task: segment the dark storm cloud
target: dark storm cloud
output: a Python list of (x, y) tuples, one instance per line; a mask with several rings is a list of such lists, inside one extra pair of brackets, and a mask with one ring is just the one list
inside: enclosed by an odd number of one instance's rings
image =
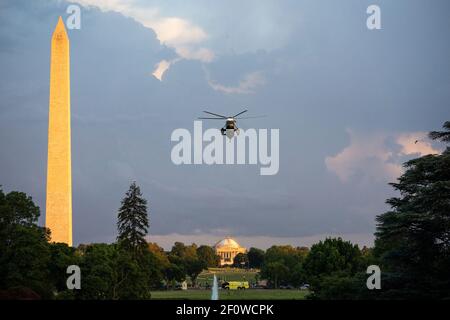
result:
[[(450, 87), (450, 49), (447, 37), (450, 22), (445, 18), (449, 5), (442, 0), (429, 7), (425, 1), (382, 2), (383, 31), (369, 31), (365, 26), (365, 9), (370, 2), (303, 1), (269, 5), (252, 11), (248, 4), (240, 7), (235, 2), (236, 20), (251, 15), (250, 19), (229, 27), (228, 45), (218, 43), (230, 24), (222, 5), (209, 3), (206, 10), (196, 11), (181, 4), (173, 7), (173, 15), (185, 13), (209, 32), (207, 43), (215, 51), (216, 59), (209, 65), (196, 60), (181, 60), (170, 66), (161, 83), (151, 75), (157, 62), (177, 58), (175, 51), (159, 43), (154, 31), (118, 13), (83, 8), (81, 30), (69, 30), (71, 45), (72, 147), (74, 243), (114, 240), (117, 208), (132, 179), (137, 181), (150, 204), (151, 234), (230, 234), (239, 236), (296, 237), (344, 233), (373, 233), (374, 217), (386, 208), (384, 200), (392, 194), (386, 179), (364, 183), (364, 170), (359, 170), (350, 181), (344, 182), (326, 166), (325, 158), (336, 156), (352, 143), (346, 129), (350, 129), (368, 141), (381, 132), (386, 133), (388, 149), (398, 153), (397, 133), (435, 130), (449, 117)], [(22, 190), (33, 196), (45, 213), (45, 188), (50, 37), (59, 15), (65, 16), (66, 2), (7, 1), (3, 3), (0, 12), (0, 151), (0, 182), (5, 190)], [(176, 128), (192, 129), (193, 121), (205, 109), (222, 113), (236, 114), (245, 106), (253, 114), (266, 114), (267, 118), (241, 121), (243, 127), (280, 128), (280, 172), (275, 176), (260, 176), (258, 166), (176, 166), (170, 161), (171, 133)], [(244, 76), (256, 72), (264, 80), (252, 89), (253, 93), (226, 93), (214, 89), (208, 81), (213, 80), (228, 88), (237, 88)], [(252, 29), (265, 22), (261, 17), (277, 22), (283, 21), (281, 40), (270, 30), (251, 41)], [(374, 172), (383, 170), (383, 163), (366, 156), (356, 169), (366, 166)], [(161, 4), (163, 13), (170, 15), (170, 6)]]

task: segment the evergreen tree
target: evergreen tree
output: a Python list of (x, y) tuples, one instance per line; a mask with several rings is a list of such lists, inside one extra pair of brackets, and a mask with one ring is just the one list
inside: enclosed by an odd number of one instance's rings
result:
[(143, 197), (139, 187), (133, 182), (121, 203), (121, 206), (118, 213), (118, 221), (117, 225), (119, 234), (117, 238), (119, 244), (122, 248), (131, 252), (135, 257), (141, 253), (147, 248), (147, 244), (144, 238), (148, 232), (149, 224), (147, 212), (147, 202)]
[[(405, 162), (406, 171), (396, 183), (391, 184), (401, 195), (390, 199), (386, 202), (392, 206), (391, 210), (377, 217), (377, 227), (375, 252), (382, 260), (386, 278), (384, 282), (387, 293), (398, 298), (450, 298), (450, 278), (448, 270), (450, 269), (450, 149), (439, 155), (428, 155)], [(449, 141), (450, 132), (431, 132), (430, 137), (444, 141)], [(449, 128), (450, 122), (445, 122), (444, 128)]]
[(434, 140), (440, 140), (444, 142), (450, 142), (450, 121), (446, 121), (443, 126), (443, 128), (447, 131), (433, 131), (429, 133), (429, 137)]

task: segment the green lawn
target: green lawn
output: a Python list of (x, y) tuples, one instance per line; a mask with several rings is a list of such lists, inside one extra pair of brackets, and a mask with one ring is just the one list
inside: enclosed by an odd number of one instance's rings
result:
[[(308, 290), (303, 290), (259, 289), (249, 289), (245, 290), (219, 290), (219, 300), (229, 300), (233, 299), (238, 300), (265, 300), (263, 299), (272, 300), (303, 300), (308, 293)], [(209, 300), (211, 296), (211, 290), (169, 290), (165, 291), (152, 291), (152, 299), (169, 300), (177, 299), (190, 300)]]
[[(226, 290), (219, 290), (219, 300), (229, 300), (233, 299), (238, 300), (262, 300), (266, 299), (271, 300), (294, 300), (304, 299), (308, 292), (307, 290), (269, 289)], [(259, 270), (249, 270), (234, 268), (210, 268), (201, 273), (197, 278), (196, 284), (204, 288), (206, 284), (212, 285), (214, 273), (219, 280), (232, 281), (248, 281), (254, 283)], [(174, 299), (197, 300), (209, 300), (211, 296), (211, 289), (191, 289), (187, 290), (176, 290), (152, 291), (152, 299), (169, 300)]]
[(233, 281), (244, 281), (255, 282), (255, 278), (259, 271), (260, 270), (250, 270), (231, 268), (211, 268), (204, 271), (198, 276), (196, 280), (197, 284), (204, 287), (207, 284), (212, 285), (213, 279), (213, 275), (216, 274), (218, 280)]

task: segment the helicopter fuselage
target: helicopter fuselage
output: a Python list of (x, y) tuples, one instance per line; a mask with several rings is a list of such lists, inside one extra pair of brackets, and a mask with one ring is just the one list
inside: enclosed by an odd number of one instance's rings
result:
[(229, 118), (226, 120), (225, 129), (233, 129), (233, 130), (237, 128), (236, 124), (236, 120), (232, 118)]
[(237, 126), (236, 122), (238, 118), (237, 117), (242, 114), (247, 112), (247, 110), (245, 110), (233, 116), (225, 116), (207, 111), (202, 112), (206, 113), (211, 116), (215, 116), (213, 118), (209, 117), (199, 117), (199, 119), (204, 119), (221, 120), (225, 120), (225, 126), (220, 129), (222, 135), (227, 135), (230, 139), (234, 136), (235, 132), (238, 136), (239, 132), (239, 128)]
[(226, 121), (225, 126), (221, 128), (221, 134), (229, 136), (231, 138), (234, 134), (236, 131), (238, 135), (239, 133), (239, 129), (236, 124), (236, 119), (234, 118), (227, 118)]

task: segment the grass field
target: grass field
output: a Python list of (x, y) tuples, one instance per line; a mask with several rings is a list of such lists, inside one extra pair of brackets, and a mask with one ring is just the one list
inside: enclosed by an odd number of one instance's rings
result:
[[(219, 292), (219, 300), (299, 300), (304, 299), (309, 292), (307, 290), (267, 289), (228, 290), (221, 290)], [(197, 278), (196, 282), (199, 286), (204, 288), (206, 284), (212, 285), (214, 273), (219, 280), (232, 281), (248, 281), (253, 284), (256, 280), (259, 270), (249, 270), (233, 268), (211, 268), (202, 272)], [(211, 289), (191, 289), (187, 290), (176, 290), (152, 291), (152, 299), (167, 300), (181, 299), (182, 300), (210, 300), (211, 294)]]
[(215, 273), (218, 279), (218, 280), (233, 281), (249, 281), (250, 283), (255, 282), (255, 278), (260, 270), (248, 270), (232, 268), (211, 268), (204, 271), (197, 277), (196, 283), (203, 287), (207, 284), (212, 285), (213, 279)]
[[(304, 300), (309, 291), (305, 290), (292, 290), (270, 289), (250, 289), (246, 290), (219, 290), (219, 299), (222, 300)], [(211, 294), (211, 290), (169, 290), (165, 291), (153, 291), (151, 299), (168, 300), (180, 299), (185, 300), (210, 300)]]

